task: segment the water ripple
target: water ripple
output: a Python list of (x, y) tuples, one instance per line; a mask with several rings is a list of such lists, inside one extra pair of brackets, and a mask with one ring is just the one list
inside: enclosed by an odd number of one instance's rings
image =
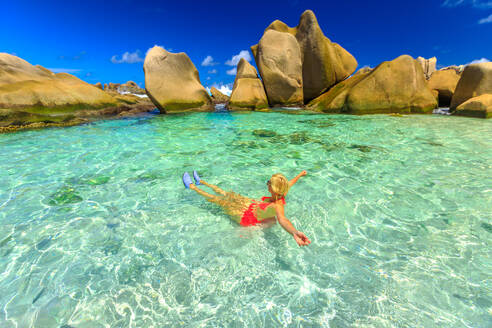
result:
[[(492, 140), (486, 137), (492, 130), (492, 121), (442, 116), (331, 116), (307, 114), (297, 111), (295, 116), (284, 113), (199, 113), (103, 121), (75, 127), (0, 134), (0, 327), (159, 327), (172, 326), (201, 327), (435, 327), (485, 327), (491, 325), (492, 301), (490, 286), (492, 214)], [(309, 172), (288, 194), (286, 213), (293, 223), (313, 240), (311, 246), (301, 249), (278, 225), (269, 229), (239, 227), (216, 207), (181, 186), (181, 173), (198, 169), (202, 177), (223, 188), (257, 198), (266, 194), (265, 182), (272, 173), (282, 172), (291, 178), (304, 168)]]

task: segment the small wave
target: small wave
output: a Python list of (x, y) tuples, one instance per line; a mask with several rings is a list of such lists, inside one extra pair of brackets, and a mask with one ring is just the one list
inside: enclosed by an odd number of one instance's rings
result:
[(446, 115), (451, 115), (450, 110), (449, 112), (449, 108), (445, 107), (441, 107), (443, 108), (438, 108), (433, 110), (433, 114)]

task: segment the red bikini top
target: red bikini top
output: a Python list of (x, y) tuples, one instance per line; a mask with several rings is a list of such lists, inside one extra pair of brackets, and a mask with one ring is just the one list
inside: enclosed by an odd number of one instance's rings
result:
[[(273, 203), (269, 202), (263, 202), (265, 203), (260, 203), (257, 205), (261, 208), (260, 209), (264, 210), (271, 204)], [(265, 196), (260, 199), (263, 201), (267, 200), (265, 199), (269, 199), (272, 197)], [(285, 202), (285, 197), (283, 197), (279, 200), (282, 200), (282, 202), (285, 206), (286, 200)]]

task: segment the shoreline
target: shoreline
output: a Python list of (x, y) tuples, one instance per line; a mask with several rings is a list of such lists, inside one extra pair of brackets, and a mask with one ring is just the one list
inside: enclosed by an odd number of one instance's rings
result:
[[(118, 119), (118, 118), (135, 116), (155, 110), (155, 105), (151, 104), (136, 104), (134, 105), (127, 105), (110, 107), (94, 110), (89, 109), (67, 114), (67, 119), (60, 122), (54, 122), (49, 120), (49, 118), (43, 121), (24, 124), (11, 124), (3, 126), (0, 126), (0, 133), (7, 133), (25, 130), (32, 130), (53, 127), (67, 127), (79, 125), (92, 122), (103, 119)], [(51, 117), (57, 117), (52, 115)]]

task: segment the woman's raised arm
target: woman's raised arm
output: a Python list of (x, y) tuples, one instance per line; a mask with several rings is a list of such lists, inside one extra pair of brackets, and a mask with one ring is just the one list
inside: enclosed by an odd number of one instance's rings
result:
[(293, 186), (300, 178), (301, 177), (306, 175), (308, 173), (304, 170), (294, 178), (293, 179), (289, 181), (289, 188)]

